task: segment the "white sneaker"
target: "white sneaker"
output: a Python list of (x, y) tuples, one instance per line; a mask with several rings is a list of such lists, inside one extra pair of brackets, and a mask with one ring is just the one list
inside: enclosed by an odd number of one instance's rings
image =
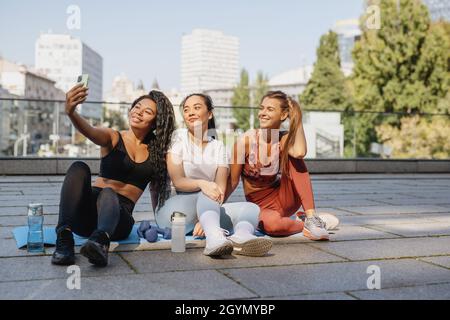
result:
[(233, 250), (233, 243), (225, 237), (225, 233), (227, 236), (229, 233), (228, 231), (221, 228), (217, 228), (217, 229), (206, 237), (206, 245), (203, 254), (209, 256), (217, 256), (230, 255)]
[(321, 218), (315, 215), (311, 217), (306, 217), (304, 224), (303, 235), (308, 238), (312, 240), (329, 240), (329, 235), (326, 229), (325, 228), (325, 224), (321, 219)]
[(252, 256), (256, 257), (263, 256), (271, 249), (273, 244), (271, 240), (266, 238), (258, 237), (252, 234), (248, 233), (242, 234), (235, 234), (227, 238), (233, 243), (234, 251), (236, 254), (248, 256)]
[(334, 230), (339, 224), (339, 220), (335, 215), (327, 213), (318, 213), (317, 215), (320, 217), (325, 224), (325, 229), (328, 230)]

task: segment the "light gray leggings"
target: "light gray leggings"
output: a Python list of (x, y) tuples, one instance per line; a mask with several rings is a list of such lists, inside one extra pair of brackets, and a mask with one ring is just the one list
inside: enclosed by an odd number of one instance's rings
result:
[(155, 217), (158, 226), (162, 228), (166, 227), (170, 228), (171, 224), (170, 217), (175, 210), (186, 214), (186, 234), (192, 232), (202, 213), (211, 210), (216, 212), (220, 212), (220, 227), (227, 230), (232, 233), (237, 223), (242, 221), (246, 221), (253, 225), (255, 229), (257, 228), (260, 209), (256, 204), (248, 202), (242, 202), (226, 203), (221, 205), (208, 197), (202, 192), (187, 193), (183, 192), (178, 192), (178, 194), (166, 200), (164, 205), (156, 212)]

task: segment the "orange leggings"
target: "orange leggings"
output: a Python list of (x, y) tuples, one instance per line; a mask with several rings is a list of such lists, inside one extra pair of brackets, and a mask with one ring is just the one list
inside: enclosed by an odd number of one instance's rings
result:
[(302, 221), (297, 221), (290, 218), (302, 206), (304, 211), (310, 210), (315, 208), (313, 194), (310, 177), (303, 159), (296, 159), (289, 156), (289, 170), (290, 178), (282, 173), (279, 184), (273, 187), (259, 191), (253, 192), (246, 195), (246, 200), (256, 204), (260, 207), (259, 224), (259, 229), (269, 235), (274, 236), (288, 236), (293, 234), (302, 232), (304, 225)]

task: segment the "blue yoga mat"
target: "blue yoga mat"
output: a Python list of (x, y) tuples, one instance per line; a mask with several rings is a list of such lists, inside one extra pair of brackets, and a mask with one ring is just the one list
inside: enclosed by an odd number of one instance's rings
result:
[[(27, 246), (28, 230), (28, 226), (21, 226), (13, 229), (13, 234), (16, 241), (17, 248), (21, 249)], [(120, 244), (138, 244), (142, 241), (147, 241), (138, 236), (137, 231), (139, 224), (135, 224), (128, 238), (120, 241), (114, 241)], [(43, 227), (44, 237), (44, 244), (49, 245), (56, 245), (56, 236), (55, 227)], [(76, 246), (80, 246), (84, 244), (87, 239), (74, 234), (74, 240)], [(190, 236), (186, 236), (186, 240), (200, 240), (204, 238)], [(159, 233), (157, 242), (166, 241), (172, 241), (164, 239)]]

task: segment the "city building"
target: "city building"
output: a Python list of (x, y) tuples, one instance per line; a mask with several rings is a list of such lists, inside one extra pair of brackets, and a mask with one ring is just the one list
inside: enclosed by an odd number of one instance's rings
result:
[(55, 87), (55, 82), (37, 71), (24, 65), (15, 63), (2, 58), (0, 58), (0, 83), (5, 90), (14, 95), (24, 98), (48, 100), (58, 100), (65, 99), (65, 95), (63, 91)]
[(428, 6), (430, 13), (431, 18), (434, 22), (435, 21), (441, 20), (450, 21), (450, 1), (448, 0), (424, 0), (424, 3)]
[[(12, 146), (11, 141), (17, 137), (17, 132), (12, 132), (11, 128), (11, 124), (12, 112), (16, 104), (14, 100), (20, 97), (12, 94), (7, 90), (3, 88), (0, 83), (0, 97), (2, 100), (0, 100), (0, 157), (12, 152), (10, 147)], [(12, 99), (10, 100), (3, 100), (4, 99)]]
[(181, 92), (175, 89), (170, 89), (172, 90), (164, 91), (164, 92), (172, 104), (174, 108), (175, 120), (178, 128), (184, 127), (184, 121), (180, 106), (181, 103), (185, 96), (181, 94)]
[[(95, 51), (80, 40), (69, 35), (59, 34), (41, 34), (37, 40), (35, 46), (35, 66), (37, 70), (56, 82), (56, 87), (66, 92), (76, 84), (78, 76), (82, 74), (89, 74), (89, 101), (102, 101), (103, 71), (103, 58)], [(84, 103), (80, 108), (81, 113), (84, 117), (100, 120), (102, 115), (102, 111), (98, 104), (94, 104)]]
[(203, 29), (194, 29), (191, 34), (182, 36), (181, 57), (181, 94), (187, 94), (217, 88), (225, 88), (234, 86), (239, 81), (239, 38), (226, 35), (219, 31)]
[(335, 25), (332, 29), (338, 36), (338, 41), (340, 56), (341, 64), (341, 68), (345, 76), (347, 76), (351, 74), (354, 65), (352, 57), (352, 51), (356, 42), (360, 39), (361, 35), (361, 31), (359, 27), (359, 21), (356, 19), (349, 19), (347, 20), (343, 20), (337, 21)]
[(125, 74), (122, 74), (114, 77), (111, 87), (110, 91), (105, 93), (105, 101), (108, 102), (104, 104), (105, 111), (107, 116), (112, 112), (119, 112), (125, 120), (126, 119), (130, 105), (138, 96), (145, 94), (145, 91), (137, 93), (133, 83)]
[(227, 88), (220, 88), (204, 90), (201, 92), (208, 95), (211, 97), (215, 107), (214, 112), (216, 128), (219, 130), (233, 129), (236, 122), (236, 120), (233, 115), (232, 103), (231, 103), (233, 95), (233, 87), (229, 87)]
[(305, 158), (343, 158), (344, 154), (344, 127), (341, 123), (341, 113), (337, 112), (305, 112), (303, 118), (303, 126), (308, 147), (308, 151)]
[(284, 92), (291, 97), (296, 100), (298, 100), (298, 96), (303, 92), (312, 74), (314, 67), (312, 66), (304, 66), (301, 67), (285, 71), (270, 78), (268, 85), (270, 90), (279, 90)]
[(0, 151), (4, 154), (25, 155), (38, 153), (41, 144), (52, 144), (56, 149), (56, 144), (59, 137), (70, 136), (70, 126), (65, 119), (64, 107), (63, 102), (65, 95), (63, 91), (55, 87), (55, 82), (35, 70), (24, 65), (15, 63), (4, 59), (0, 59), (0, 85), (2, 89), (0, 94), (3, 99), (1, 103), (2, 108), (1, 112), (0, 139)]

